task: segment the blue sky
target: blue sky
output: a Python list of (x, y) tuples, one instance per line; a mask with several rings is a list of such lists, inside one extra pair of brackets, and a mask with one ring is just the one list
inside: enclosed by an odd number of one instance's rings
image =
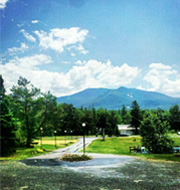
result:
[(180, 97), (180, 8), (180, 0), (163, 0), (159, 1), (155, 0), (125, 0), (61, 0), (0, 0), (1, 22), (1, 56), (0, 71), (5, 81), (7, 92), (10, 92), (10, 88), (17, 83), (19, 76), (27, 78), (35, 86), (46, 92), (50, 90), (52, 94), (58, 96), (69, 95), (87, 88), (96, 88), (101, 87), (114, 89), (122, 86), (160, 92), (175, 97)]

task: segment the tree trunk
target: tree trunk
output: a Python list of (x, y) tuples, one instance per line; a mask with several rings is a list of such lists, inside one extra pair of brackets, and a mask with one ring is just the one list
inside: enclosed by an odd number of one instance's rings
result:
[(105, 129), (104, 127), (102, 131), (103, 135), (102, 133), (103, 137), (103, 141), (105, 141)]
[(26, 147), (30, 147), (31, 138), (30, 135), (29, 120), (27, 107), (26, 105), (25, 110), (26, 124), (27, 132), (27, 136)]

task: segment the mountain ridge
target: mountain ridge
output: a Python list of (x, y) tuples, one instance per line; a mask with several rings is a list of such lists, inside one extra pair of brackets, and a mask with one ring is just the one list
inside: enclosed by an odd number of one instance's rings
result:
[(134, 100), (136, 100), (137, 101), (141, 109), (156, 109), (160, 107), (167, 110), (168, 109), (172, 106), (176, 104), (180, 105), (180, 98), (174, 98), (158, 92), (147, 91), (133, 88), (127, 88), (122, 86), (116, 89), (100, 88), (89, 88), (74, 94), (73, 95), (65, 96), (57, 98), (57, 102), (60, 103), (65, 103), (72, 104), (76, 107), (80, 108), (82, 106), (87, 108), (91, 108), (93, 107), (97, 109), (101, 107), (105, 108), (103, 109), (114, 110), (121, 109), (122, 105), (125, 105), (129, 109), (131, 105)]

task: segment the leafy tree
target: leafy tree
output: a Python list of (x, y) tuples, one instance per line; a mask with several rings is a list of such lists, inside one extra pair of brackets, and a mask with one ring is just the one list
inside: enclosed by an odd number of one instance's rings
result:
[(134, 127), (135, 131), (135, 134), (138, 134), (139, 133), (138, 129), (141, 123), (142, 117), (140, 108), (137, 102), (135, 101), (133, 101), (131, 107), (131, 112), (130, 110), (131, 118), (131, 126)]
[(173, 145), (173, 141), (172, 140), (168, 135), (168, 134), (170, 127), (168, 122), (167, 121), (163, 121), (162, 123), (161, 116), (162, 116), (160, 112), (159, 114), (154, 113), (150, 113), (146, 115), (141, 123), (140, 128), (140, 134), (142, 137), (142, 145), (146, 147), (147, 149), (153, 153), (167, 153), (172, 152)]
[(125, 117), (124, 124), (130, 124), (131, 122), (131, 115), (129, 111), (128, 111)]
[(35, 124), (35, 117), (33, 107), (35, 106), (39, 106), (38, 102), (37, 104), (37, 99), (40, 94), (40, 90), (36, 88), (32, 85), (30, 85), (30, 81), (27, 80), (27, 79), (20, 77), (18, 81), (18, 86), (13, 86), (11, 90), (12, 92), (12, 97), (14, 112), (21, 122), (22, 126), (22, 131), (26, 131), (26, 146), (29, 147), (32, 141), (33, 137), (32, 133), (34, 132)]
[(80, 132), (82, 134), (83, 129), (82, 124), (83, 120), (82, 122), (82, 119), (84, 115), (82, 111), (77, 108), (75, 108), (73, 120), (74, 120), (73, 130), (72, 130), (74, 134), (77, 134), (77, 136)]
[(4, 81), (2, 77), (2, 75), (0, 75), (0, 100), (2, 103), (4, 96), (5, 98), (5, 92)]
[(39, 132), (39, 128), (43, 127), (43, 135), (49, 135), (51, 136), (54, 132), (54, 126), (56, 126), (57, 110), (57, 104), (56, 97), (54, 96), (49, 92), (45, 93), (42, 93), (42, 98), (41, 96), (38, 100), (37, 98), (38, 107), (34, 107), (34, 114), (38, 119), (36, 123), (36, 126), (38, 126), (37, 130), (34, 131), (34, 135), (35, 134)]
[(120, 135), (119, 134), (118, 126), (117, 125), (122, 122), (121, 116), (115, 113), (117, 112), (114, 111), (108, 111), (108, 119), (107, 117), (108, 121), (108, 125), (109, 123), (107, 130), (107, 132), (105, 132), (109, 135), (108, 136), (116, 135)]
[(20, 77), (18, 81), (18, 85), (17, 86), (13, 86), (11, 90), (12, 92), (12, 108), (14, 113), (21, 123), (21, 131), (24, 132), (20, 135), (25, 135), (26, 141), (26, 146), (29, 147), (35, 137), (36, 138), (38, 135), (38, 133), (42, 127), (45, 128), (47, 123), (50, 119), (52, 116), (52, 108), (57, 105), (56, 104), (56, 98), (52, 96), (49, 92), (46, 94), (42, 94), (39, 89), (38, 89), (31, 84), (30, 83), (27, 79)]
[(125, 105), (123, 105), (121, 111), (122, 123), (125, 124), (129, 124), (131, 121), (131, 115), (127, 109), (126, 109)]
[(108, 128), (109, 124), (107, 118), (108, 118), (106, 110), (105, 110), (102, 108), (101, 107), (98, 111), (97, 118), (97, 126), (98, 130), (101, 130), (103, 138), (103, 141), (105, 141), (105, 130)]
[(54, 128), (52, 129), (57, 131), (58, 132), (56, 133), (61, 135), (65, 133), (62, 131), (66, 129), (63, 129), (64, 119), (63, 121), (64, 117), (64, 111), (63, 106), (61, 103), (57, 105), (55, 115), (56, 115), (54, 119), (53, 120), (54, 124), (53, 126)]
[(96, 137), (98, 135), (98, 131), (97, 122), (97, 112), (95, 108), (93, 106), (92, 111), (93, 121), (94, 125), (93, 134), (96, 134)]
[(11, 153), (11, 151), (15, 150), (16, 144), (16, 132), (18, 127), (17, 122), (18, 121), (14, 118), (13, 114), (10, 109), (10, 103), (7, 95), (5, 95), (4, 81), (2, 77), (2, 75), (0, 75), (0, 122), (1, 126), (0, 133), (1, 131), (0, 140), (1, 153), (2, 155)]
[(64, 135), (66, 130), (66, 133), (71, 133), (69, 132), (73, 131), (73, 134), (82, 134), (83, 129), (82, 128), (81, 126), (82, 124), (81, 120), (82, 116), (82, 112), (78, 109), (74, 108), (72, 104), (68, 104), (64, 103), (63, 105), (62, 103), (63, 114), (62, 112), (61, 122), (61, 126), (60, 126), (62, 134)]
[(95, 130), (96, 132), (95, 127), (95, 122), (92, 110), (84, 109), (83, 113), (84, 113), (82, 120), (82, 122), (86, 123), (85, 131), (88, 136), (90, 132), (90, 134), (95, 134)]
[(178, 105), (177, 104), (173, 106), (172, 106), (169, 111), (170, 113), (169, 119), (170, 121), (171, 129), (174, 129), (176, 131), (180, 131), (180, 109)]
[(121, 116), (123, 121), (121, 122), (126, 123), (126, 117), (127, 111), (125, 105), (123, 105), (120, 113), (121, 113)]

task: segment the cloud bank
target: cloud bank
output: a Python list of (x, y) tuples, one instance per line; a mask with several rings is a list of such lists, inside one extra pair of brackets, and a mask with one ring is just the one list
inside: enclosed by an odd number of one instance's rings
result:
[(31, 81), (32, 84), (39, 88), (43, 91), (46, 92), (50, 90), (54, 95), (58, 96), (69, 95), (84, 89), (89, 88), (95, 87), (116, 88), (122, 85), (126, 85), (130, 84), (137, 76), (140, 72), (140, 69), (137, 67), (132, 67), (127, 64), (126, 63), (120, 66), (113, 66), (110, 61), (104, 63), (96, 60), (83, 61), (81, 65), (75, 65), (66, 73), (51, 72), (46, 70), (40, 70), (39, 66), (43, 64), (50, 64), (52, 61), (51, 57), (47, 56), (43, 54), (38, 54), (40, 55), (35, 55), (27, 57), (21, 58), (16, 57), (4, 65), (0, 65), (0, 70), (2, 71), (2, 75), (5, 81), (5, 85), (8, 92), (10, 92), (10, 88), (17, 83), (19, 76), (24, 77)]
[[(150, 88), (144, 88), (144, 90), (155, 91), (164, 93), (171, 96), (175, 96), (179, 97), (180, 95), (180, 75), (177, 70), (174, 70), (171, 66), (162, 64), (163, 63), (153, 63), (149, 65), (149, 70), (145, 76), (144, 76), (143, 80), (144, 80), (152, 85), (151, 86)], [(140, 85), (139, 88), (139, 89), (143, 89)]]

